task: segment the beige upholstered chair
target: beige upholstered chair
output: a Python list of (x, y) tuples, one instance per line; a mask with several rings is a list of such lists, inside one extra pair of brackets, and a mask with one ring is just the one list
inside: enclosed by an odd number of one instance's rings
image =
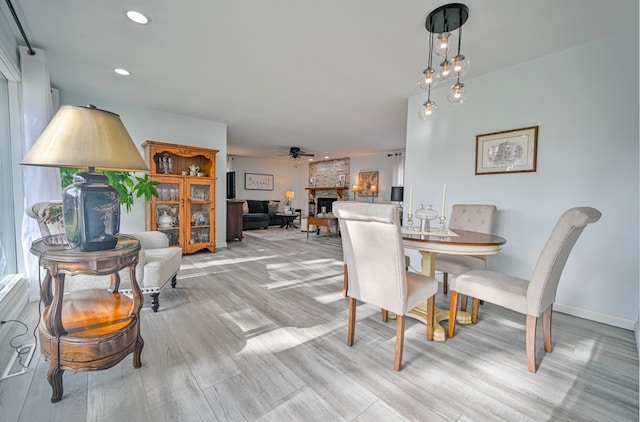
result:
[(426, 336), (429, 341), (433, 339), (434, 306), (437, 283), (435, 279), (419, 274), (406, 271), (404, 250), (396, 207), (392, 205), (351, 202), (335, 202), (332, 207), (334, 215), (339, 219), (345, 261), (348, 278), (349, 316), (347, 342), (348, 346), (353, 346), (356, 314), (356, 299), (382, 308), (385, 322), (389, 311), (397, 314), (396, 327), (396, 340), (394, 370), (400, 370), (402, 358), (405, 320), (406, 313), (420, 303), (427, 302), (428, 319)]
[(456, 310), (458, 295), (462, 294), (473, 297), (472, 310), (472, 324), (477, 322), (479, 300), (483, 300), (526, 315), (526, 351), (528, 370), (536, 373), (535, 343), (537, 319), (542, 315), (544, 347), (546, 352), (551, 352), (551, 331), (552, 309), (560, 277), (572, 248), (586, 226), (599, 220), (601, 214), (597, 209), (586, 207), (568, 209), (560, 218), (540, 254), (530, 280), (523, 279), (488, 270), (474, 270), (461, 275), (452, 281), (449, 327), (449, 337), (453, 337), (455, 332)]
[[(452, 210), (449, 227), (454, 233), (456, 229), (492, 234), (493, 218), (497, 206), (493, 205), (463, 204), (454, 204)], [(486, 256), (449, 255), (445, 254), (439, 254), (436, 260), (436, 271), (441, 271), (443, 274), (443, 293), (447, 295), (448, 289), (448, 274), (454, 274), (459, 275), (471, 270), (482, 269), (486, 269)], [(466, 310), (466, 299), (463, 299), (462, 310)]]
[[(154, 312), (158, 311), (160, 290), (170, 282), (171, 286), (175, 288), (177, 280), (177, 273), (181, 265), (182, 253), (180, 248), (169, 246), (169, 241), (166, 235), (159, 231), (127, 233), (137, 238), (140, 242), (141, 247), (138, 264), (136, 268), (136, 279), (143, 294), (149, 294), (151, 301), (151, 307)], [(64, 226), (61, 201), (47, 201), (36, 203), (24, 210), (28, 216), (37, 220), (42, 236), (64, 234)], [(65, 288), (70, 291), (87, 288), (94, 288), (104, 285), (100, 277), (78, 275), (66, 277)], [(120, 292), (127, 294), (132, 293), (128, 271), (124, 270), (120, 272), (121, 282)]]

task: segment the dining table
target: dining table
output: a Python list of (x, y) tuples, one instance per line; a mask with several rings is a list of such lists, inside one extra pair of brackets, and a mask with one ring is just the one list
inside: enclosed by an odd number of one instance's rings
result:
[[(506, 242), (505, 238), (496, 235), (462, 230), (437, 230), (424, 232), (403, 226), (401, 230), (404, 248), (416, 250), (421, 254), (421, 273), (435, 279), (435, 265), (438, 254), (467, 255), (491, 255), (499, 253)], [(449, 310), (436, 308), (434, 318), (434, 341), (444, 342), (446, 338), (445, 329), (440, 325), (441, 321), (449, 319)], [(426, 323), (426, 302), (408, 312), (407, 316), (417, 319)], [(471, 324), (471, 316), (466, 312), (457, 312), (457, 322), (461, 324)]]

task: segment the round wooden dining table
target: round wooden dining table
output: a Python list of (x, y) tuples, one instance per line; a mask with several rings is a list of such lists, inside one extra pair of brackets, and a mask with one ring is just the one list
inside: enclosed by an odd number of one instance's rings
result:
[[(435, 278), (435, 267), (437, 254), (470, 255), (490, 255), (499, 253), (507, 240), (502, 237), (490, 234), (461, 230), (454, 230), (447, 233), (433, 232), (419, 232), (402, 227), (403, 244), (405, 248), (417, 250), (421, 255), (421, 270), (422, 274)], [(449, 318), (449, 310), (436, 309), (434, 317), (434, 341), (444, 342), (446, 338), (445, 330), (441, 327), (440, 322)], [(411, 310), (407, 315), (426, 323), (426, 303)], [(471, 324), (471, 319), (467, 312), (458, 312), (457, 322), (461, 324)]]

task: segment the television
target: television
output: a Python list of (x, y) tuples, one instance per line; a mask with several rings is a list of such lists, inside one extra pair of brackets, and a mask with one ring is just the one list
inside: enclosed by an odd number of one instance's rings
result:
[(236, 180), (235, 175), (236, 175), (235, 171), (231, 171), (226, 173), (227, 178), (226, 191), (226, 198), (229, 199), (235, 199), (236, 197)]

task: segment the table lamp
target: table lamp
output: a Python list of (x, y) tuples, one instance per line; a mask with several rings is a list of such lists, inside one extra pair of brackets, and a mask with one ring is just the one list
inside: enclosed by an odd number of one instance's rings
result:
[(75, 168), (88, 168), (88, 172), (80, 172), (75, 176), (73, 184), (64, 189), (62, 201), (66, 235), (70, 246), (78, 251), (101, 251), (115, 248), (120, 225), (120, 202), (118, 193), (109, 183), (105, 174), (96, 173), (95, 169), (115, 171), (150, 171), (118, 115), (107, 111), (98, 109), (93, 104), (85, 107), (65, 105), (61, 107), (21, 162), (22, 165)]
[(285, 192), (285, 197), (287, 201), (287, 205), (290, 206), (291, 206), (291, 202), (295, 197), (295, 192), (290, 190)]

